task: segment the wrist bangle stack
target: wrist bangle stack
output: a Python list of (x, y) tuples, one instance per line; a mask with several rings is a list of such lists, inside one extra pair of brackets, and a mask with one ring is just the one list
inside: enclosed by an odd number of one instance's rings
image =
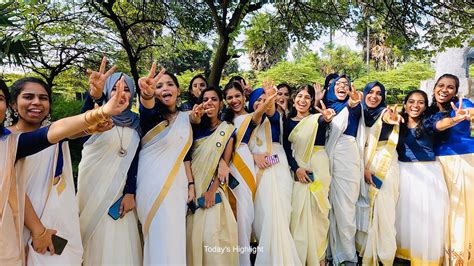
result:
[(36, 236), (32, 236), (32, 240), (36, 240), (41, 238), (45, 236), (47, 232), (47, 228), (45, 227), (43, 232), (38, 236), (34, 237)]
[(105, 121), (109, 119), (109, 117), (104, 113), (103, 106), (100, 107), (92, 110), (90, 110), (84, 113), (84, 119), (87, 125), (89, 126), (93, 126), (97, 124)]

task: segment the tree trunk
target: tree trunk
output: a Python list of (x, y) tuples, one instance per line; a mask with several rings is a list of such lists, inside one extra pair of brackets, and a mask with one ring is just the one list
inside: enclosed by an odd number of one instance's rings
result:
[(230, 42), (229, 33), (225, 32), (225, 33), (219, 35), (219, 42), (217, 50), (212, 63), (211, 70), (208, 80), (209, 85), (219, 86), (219, 84), (222, 74), (222, 72), (228, 59), (229, 59), (227, 54), (229, 47)]

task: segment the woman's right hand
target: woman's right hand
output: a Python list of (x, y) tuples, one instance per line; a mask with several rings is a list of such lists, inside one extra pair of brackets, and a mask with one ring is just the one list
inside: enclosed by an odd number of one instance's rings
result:
[(195, 198), (195, 186), (194, 184), (190, 184), (189, 186), (188, 184), (188, 194), (187, 203), (192, 202), (190, 201), (195, 200), (196, 196)]
[(163, 67), (155, 77), (156, 65), (156, 63), (153, 63), (147, 77), (141, 77), (139, 80), (139, 86), (141, 94), (139, 95), (145, 100), (151, 100), (153, 97), (154, 99), (155, 89), (158, 82), (164, 74), (166, 70)]
[(375, 185), (372, 178), (372, 171), (371, 173), (368, 169), (364, 169), (364, 177), (365, 181), (367, 184), (375, 186)]
[(305, 184), (310, 183), (308, 180), (309, 180), (309, 177), (307, 175), (307, 170), (303, 168), (299, 167), (296, 171), (296, 175), (298, 180), (296, 181), (298, 181)]
[(37, 253), (44, 254), (46, 253), (49, 248), (50, 255), (54, 255), (55, 253), (54, 246), (52, 242), (52, 235), (56, 234), (58, 232), (55, 230), (49, 229), (45, 229), (46, 231), (44, 232), (36, 233), (36, 235), (32, 235), (32, 239), (33, 248)]
[(105, 73), (105, 69), (107, 62), (107, 60), (105, 56), (103, 56), (100, 67), (98, 72), (90, 69), (87, 69), (87, 73), (89, 74), (89, 78), (90, 94), (94, 99), (98, 99), (102, 97), (103, 91), (105, 84), (106, 79), (110, 76), (115, 72), (117, 68), (115, 65), (106, 72)]

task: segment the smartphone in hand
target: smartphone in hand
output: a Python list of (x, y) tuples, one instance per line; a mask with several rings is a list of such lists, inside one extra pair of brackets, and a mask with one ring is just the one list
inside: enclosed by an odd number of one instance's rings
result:
[(120, 207), (123, 197), (122, 195), (109, 209), (108, 214), (112, 219), (117, 220), (120, 218)]

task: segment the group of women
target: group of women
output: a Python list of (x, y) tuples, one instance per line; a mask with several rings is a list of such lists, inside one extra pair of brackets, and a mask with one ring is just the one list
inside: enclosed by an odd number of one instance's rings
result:
[[(233, 77), (223, 90), (208, 85), (204, 76), (198, 75), (190, 81), (188, 102), (178, 107), (180, 92), (177, 77), (163, 69), (158, 74), (154, 63), (148, 75), (139, 79), (139, 115), (131, 111), (135, 91), (134, 80), (113, 68), (107, 71), (105, 57), (98, 71), (89, 71), (90, 89), (81, 114), (48, 123), (51, 106), (51, 89), (39, 78), (22, 78), (9, 88), (1, 81), (0, 119), (6, 126), (0, 126), (1, 163), (0, 196), (0, 264), (56, 264), (79, 265), (127, 264), (251, 265), (250, 254), (256, 255), (255, 264), (301, 265), (356, 264), (360, 256), (364, 265), (393, 264), (395, 257), (410, 260), (413, 265), (467, 265), (472, 262), (474, 196), (472, 174), (474, 162), (474, 140), (470, 135), (470, 122), (474, 114), (473, 103), (458, 96), (459, 82), (456, 76), (447, 74), (440, 77), (433, 90), (433, 102), (429, 107), (426, 92), (414, 90), (405, 97), (401, 112), (385, 103), (385, 87), (379, 82), (370, 82), (361, 93), (357, 91), (347, 75), (331, 74), (322, 89), (317, 85), (301, 85), (294, 92), (288, 84), (277, 85), (265, 80), (261, 88), (253, 89), (240, 77)], [(78, 174), (76, 197), (67, 140), (81, 137), (84, 143)], [(55, 253), (54, 236), (66, 239), (67, 243), (60, 256)]]

